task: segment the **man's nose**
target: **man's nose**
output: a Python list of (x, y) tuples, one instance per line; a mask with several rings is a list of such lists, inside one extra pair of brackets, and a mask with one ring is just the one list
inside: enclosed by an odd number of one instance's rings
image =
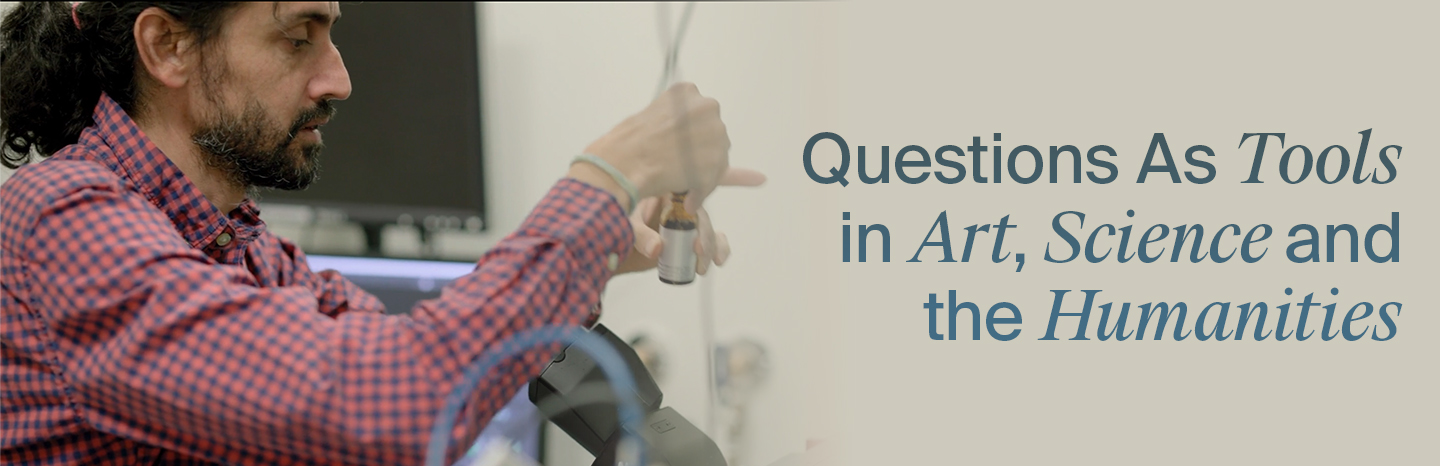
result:
[(346, 100), (350, 95), (352, 90), (349, 76), (340, 53), (334, 45), (330, 44), (328, 53), (322, 59), (319, 73), (311, 82), (310, 97), (315, 100)]

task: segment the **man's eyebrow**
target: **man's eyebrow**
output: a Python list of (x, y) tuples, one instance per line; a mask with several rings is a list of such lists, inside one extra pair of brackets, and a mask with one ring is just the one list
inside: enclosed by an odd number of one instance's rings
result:
[(341, 19), (339, 14), (332, 15), (328, 12), (317, 10), (305, 10), (289, 14), (282, 17), (276, 16), (282, 25), (289, 26), (304, 22), (311, 21), (324, 25), (332, 26)]

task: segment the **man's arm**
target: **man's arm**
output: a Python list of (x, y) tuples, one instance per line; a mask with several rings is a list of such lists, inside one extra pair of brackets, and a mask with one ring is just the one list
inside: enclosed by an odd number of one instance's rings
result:
[[(117, 184), (92, 183), (59, 195), (41, 212), (23, 246), (33, 311), (46, 322), (54, 342), (53, 360), (73, 390), (73, 403), (85, 420), (99, 430), (216, 461), (273, 464), (379, 463), (410, 464), (419, 462), (437, 412), (467, 363), (509, 336), (542, 325), (580, 324), (591, 312), (609, 275), (608, 254), (624, 255), (632, 243), (627, 219), (611, 196), (573, 179), (559, 182), (516, 232), (485, 255), (475, 272), (453, 282), (438, 300), (426, 301), (406, 317), (354, 311), (332, 318), (320, 312), (316, 293), (303, 286), (260, 288), (245, 268), (215, 264), (182, 240), (162, 213)], [(522, 360), (500, 367), (472, 398), (452, 436), (452, 461), (518, 387), (537, 374), (557, 346), (529, 351)]]

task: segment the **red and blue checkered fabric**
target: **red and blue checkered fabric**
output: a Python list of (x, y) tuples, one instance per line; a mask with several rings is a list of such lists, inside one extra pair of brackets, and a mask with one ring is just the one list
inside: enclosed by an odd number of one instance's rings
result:
[[(606, 263), (611, 253), (623, 258), (633, 241), (628, 220), (612, 195), (575, 180), (560, 180), (516, 231), (483, 256), (474, 272), (451, 283), (439, 298), (422, 302), (408, 315), (385, 315), (379, 301), (332, 271), (311, 272), (300, 249), (266, 231), (250, 200), (228, 214), (214, 207), (109, 96), (102, 96), (80, 140), (47, 160), (23, 167), (0, 190), (0, 266), (3, 270), (3, 329), (0, 333), (0, 457), (8, 464), (420, 464), (434, 419), (466, 365), (513, 334), (546, 325), (590, 325), (598, 314), (600, 294), (612, 274)], [(492, 371), (487, 383), (477, 388), (454, 430), (449, 460), (456, 460), (494, 413), (542, 369), (558, 346), (536, 349)]]

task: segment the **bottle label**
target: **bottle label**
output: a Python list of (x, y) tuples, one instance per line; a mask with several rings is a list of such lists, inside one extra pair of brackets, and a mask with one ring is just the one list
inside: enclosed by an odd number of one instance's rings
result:
[(697, 260), (694, 250), (694, 243), (697, 233), (696, 229), (667, 229), (662, 226), (660, 233), (665, 244), (659, 260), (657, 266), (661, 278), (667, 281), (681, 284), (690, 282), (694, 280), (696, 272), (695, 268)]

